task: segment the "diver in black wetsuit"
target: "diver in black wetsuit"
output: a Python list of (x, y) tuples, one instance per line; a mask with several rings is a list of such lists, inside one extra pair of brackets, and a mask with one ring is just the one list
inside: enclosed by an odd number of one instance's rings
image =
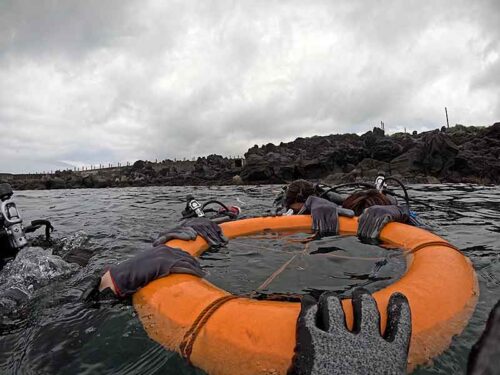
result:
[(83, 299), (90, 300), (116, 296), (122, 298), (130, 296), (139, 289), (155, 279), (166, 276), (172, 273), (185, 273), (200, 277), (204, 275), (198, 260), (186, 252), (164, 244), (172, 239), (195, 240), (198, 235), (205, 239), (211, 248), (216, 248), (227, 244), (227, 240), (217, 222), (221, 222), (236, 219), (241, 210), (237, 207), (228, 207), (214, 200), (208, 203), (218, 203), (222, 208), (215, 211), (210, 219), (204, 216), (207, 210), (191, 196), (187, 196), (186, 208), (182, 214), (183, 218), (182, 223), (178, 226), (160, 233), (158, 237), (154, 242), (152, 248), (147, 249), (128, 260), (108, 268), (102, 276), (94, 278), (91, 286), (84, 295)]
[[(14, 259), (22, 249), (29, 245), (29, 241), (26, 236), (26, 233), (34, 232), (41, 227), (45, 227), (45, 242), (50, 244), (50, 234), (53, 228), (50, 222), (46, 220), (33, 220), (30, 225), (24, 227), (22, 219), (14, 201), (12, 199), (13, 191), (9, 183), (0, 183), (0, 272), (6, 264)], [(19, 307), (24, 305), (29, 300), (29, 295), (18, 286), (14, 284), (0, 290), (0, 318), (16, 312)]]
[(377, 177), (375, 184), (361, 183), (345, 184), (354, 186), (361, 185), (366, 190), (358, 191), (348, 196), (344, 197), (336, 192), (335, 188), (323, 187), (305, 180), (297, 180), (285, 187), (275, 200), (276, 212), (284, 215), (303, 214), (310, 214), (313, 218), (313, 230), (320, 236), (338, 234), (338, 216), (359, 216), (358, 237), (364, 240), (375, 240), (379, 238), (380, 233), (384, 226), (390, 222), (399, 222), (414, 225), (420, 225), (414, 212), (409, 210), (409, 199), (406, 192), (406, 188), (401, 184), (405, 192), (406, 205), (399, 205), (391, 190), (386, 189), (385, 178), (382, 174)]
[(11, 200), (13, 193), (11, 186), (7, 183), (1, 183), (0, 186), (0, 271), (8, 261), (13, 259), (22, 248), (28, 245), (28, 240), (26, 237), (26, 233), (34, 232), (41, 227), (45, 227), (45, 233), (46, 241), (50, 241), (50, 234), (53, 230), (51, 223), (47, 220), (33, 220), (30, 225), (24, 227), (22, 219), (15, 203)]

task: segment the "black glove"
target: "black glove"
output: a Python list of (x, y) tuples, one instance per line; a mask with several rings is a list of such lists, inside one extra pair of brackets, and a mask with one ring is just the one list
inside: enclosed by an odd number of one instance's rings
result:
[(374, 239), (378, 238), (383, 227), (390, 222), (400, 222), (405, 223), (409, 220), (409, 216), (405, 209), (394, 205), (375, 205), (365, 209), (359, 219), (357, 234), (359, 238)]
[(302, 210), (298, 213), (310, 213), (313, 220), (313, 225), (312, 229), (317, 232), (322, 236), (331, 234), (332, 235), (338, 234), (338, 215), (353, 217), (355, 212), (338, 206), (334, 203), (322, 198), (315, 196), (309, 196), (306, 201)]
[(54, 230), (54, 228), (50, 222), (51, 221), (45, 220), (33, 220), (29, 226), (25, 227), (25, 232), (27, 233), (31, 233), (39, 229), (40, 227), (45, 226), (45, 236), (47, 241), (51, 240), (50, 239), (50, 235)]
[(471, 375), (488, 374), (494, 374), (498, 373), (498, 359), (500, 355), (500, 302), (498, 302), (490, 313), (485, 329), (477, 343), (473, 346), (469, 355), (469, 359), (467, 369), (467, 374)]
[(188, 253), (179, 249), (170, 247), (163, 245), (151, 248), (120, 264), (113, 266), (109, 270), (117, 293), (121, 298), (132, 294), (150, 282), (173, 273), (184, 273), (202, 277), (204, 274), (198, 261)]
[(372, 296), (365, 289), (356, 289), (353, 294), (354, 326), (352, 332), (347, 329), (344, 314), (340, 300), (330, 293), (323, 293), (318, 304), (311, 296), (303, 297), (301, 309), (297, 324), (297, 341), (294, 360), (290, 373), (297, 375), (366, 374), (404, 374), (407, 366), (407, 358), (411, 334), (411, 315), (408, 301), (404, 295), (396, 293), (391, 296), (388, 306), (388, 320), (385, 335), (381, 335), (379, 326), (380, 318), (376, 303)]
[(193, 240), (199, 235), (204, 238), (210, 247), (219, 247), (227, 244), (228, 240), (223, 234), (219, 226), (207, 218), (192, 218), (185, 221), (179, 226), (161, 233), (157, 240), (154, 241), (153, 246), (157, 246), (163, 244), (172, 239)]

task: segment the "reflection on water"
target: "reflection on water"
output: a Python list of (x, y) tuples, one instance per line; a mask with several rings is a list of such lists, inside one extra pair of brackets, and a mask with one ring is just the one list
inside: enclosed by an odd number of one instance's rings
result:
[[(156, 233), (175, 224), (184, 205), (182, 201), (187, 193), (192, 193), (201, 201), (214, 197), (226, 203), (240, 205), (248, 215), (257, 215), (270, 209), (274, 187), (270, 186), (208, 188), (160, 187), (93, 190), (24, 191), (15, 195), (19, 208), (27, 220), (43, 217), (50, 219), (56, 228), (56, 246), (48, 249), (34, 247), (24, 250), (17, 259), (0, 272), (0, 306), (4, 292), (19, 296), (15, 306), (0, 311), (0, 373), (72, 374), (76, 373), (171, 374), (203, 374), (200, 370), (190, 367), (177, 355), (166, 351), (148, 338), (130, 305), (126, 304), (109, 305), (93, 308), (79, 301), (79, 296), (88, 284), (88, 276), (100, 272), (109, 264), (126, 259), (150, 244)], [(402, 274), (406, 263), (398, 250), (362, 244), (352, 237), (334, 237), (312, 242), (306, 246), (285, 236), (268, 233), (262, 235), (236, 239), (227, 248), (205, 254), (201, 259), (211, 282), (234, 293), (246, 293), (256, 289), (263, 297), (273, 293), (290, 294), (331, 290), (346, 294), (355, 286), (363, 285), (370, 290), (377, 290), (392, 282)], [(464, 373), (468, 351), (482, 331), (488, 313), (500, 296), (500, 263), (498, 243), (500, 228), (500, 188), (463, 185), (418, 185), (410, 187), (410, 195), (424, 202), (413, 206), (421, 218), (435, 232), (457, 246), (471, 259), (478, 274), (481, 293), (476, 310), (468, 326), (460, 336), (454, 338), (451, 347), (428, 367), (417, 369), (415, 373)], [(269, 282), (274, 272), (289, 261), (286, 267)], [(83, 258), (91, 259), (86, 266)]]

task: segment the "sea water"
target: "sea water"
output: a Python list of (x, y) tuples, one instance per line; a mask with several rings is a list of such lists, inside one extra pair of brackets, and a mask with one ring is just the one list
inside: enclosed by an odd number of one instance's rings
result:
[[(215, 198), (227, 204), (241, 206), (244, 214), (253, 216), (269, 212), (277, 186), (233, 186), (229, 187), (161, 187), (35, 191), (18, 191), (14, 197), (26, 222), (40, 218), (50, 219), (56, 229), (54, 245), (48, 248), (32, 247), (26, 249), (0, 272), (0, 291), (19, 288), (29, 299), (0, 319), (0, 374), (100, 374), (109, 373), (132, 374), (204, 374), (201, 370), (191, 367), (175, 353), (169, 352), (148, 337), (130, 304), (91, 306), (78, 300), (90, 275), (101, 273), (108, 265), (128, 259), (138, 252), (150, 246), (157, 233), (178, 224), (186, 194), (193, 194), (200, 202)], [(397, 249), (389, 249), (360, 243), (355, 237), (333, 237), (311, 242), (307, 245), (299, 241), (300, 235), (284, 235), (272, 232), (235, 240), (217, 252), (208, 252), (200, 259), (209, 280), (220, 287), (239, 294), (257, 291), (261, 299), (278, 294), (288, 296), (332, 290), (342, 295), (349, 295), (353, 288), (360, 286), (375, 291), (395, 281), (404, 271), (405, 264)], [(478, 276), (481, 294), (473, 316), (463, 333), (453, 339), (451, 346), (428, 366), (417, 368), (416, 374), (464, 373), (469, 350), (481, 333), (490, 310), (500, 298), (500, 188), (465, 185), (412, 185), (409, 189), (410, 196), (426, 204), (413, 203), (412, 208), (430, 229), (461, 249), (472, 261)], [(283, 272), (275, 272), (286, 263)]]

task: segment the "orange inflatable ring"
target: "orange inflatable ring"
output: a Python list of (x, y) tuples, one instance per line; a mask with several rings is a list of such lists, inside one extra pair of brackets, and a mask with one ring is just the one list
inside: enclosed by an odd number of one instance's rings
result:
[[(188, 275), (175, 274), (154, 281), (134, 294), (133, 303), (149, 336), (170, 350), (187, 355), (192, 364), (211, 374), (285, 374), (290, 366), (296, 341), (296, 323), (301, 304), (292, 302), (261, 301), (233, 296), (203, 279)], [(461, 333), (473, 312), (478, 296), (477, 278), (469, 260), (441, 238), (425, 230), (399, 223), (389, 223), (382, 231), (380, 236), (383, 241), (409, 251), (407, 272), (399, 281), (373, 294), (381, 314), (381, 329), (385, 330), (387, 303), (391, 294), (398, 291), (406, 295), (409, 301), (412, 313), (412, 334), (409, 357), (409, 368), (426, 362), (443, 351), (449, 346), (452, 336)], [(266, 231), (310, 231), (312, 218), (308, 215), (255, 218), (230, 222), (220, 225), (225, 235), (230, 238)], [(173, 240), (168, 242), (169, 246), (180, 248), (198, 257), (208, 246), (199, 235), (195, 241)], [(355, 234), (357, 229), (357, 218), (340, 218), (340, 234)], [(342, 300), (348, 325), (352, 327), (352, 308), (350, 300)], [(191, 335), (192, 340), (186, 346), (186, 339)]]

